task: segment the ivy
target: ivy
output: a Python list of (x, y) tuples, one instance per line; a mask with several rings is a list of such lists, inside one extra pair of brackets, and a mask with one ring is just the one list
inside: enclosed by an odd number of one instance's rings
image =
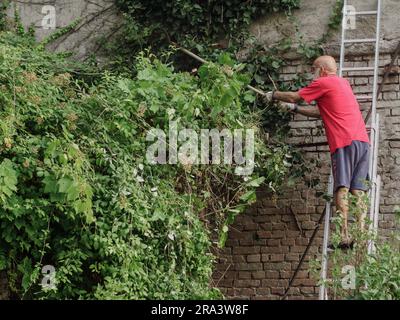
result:
[(9, 1), (7, 0), (5, 0), (0, 3), (0, 31), (2, 31), (6, 29), (7, 23), (7, 16), (6, 11), (9, 5)]

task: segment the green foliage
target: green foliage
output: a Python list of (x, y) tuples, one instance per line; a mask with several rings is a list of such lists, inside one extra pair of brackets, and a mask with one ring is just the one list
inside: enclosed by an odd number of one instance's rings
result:
[[(226, 0), (222, 1), (212, 0), (207, 1), (187, 0), (162, 1), (158, 0), (150, 2), (145, 0), (136, 1), (128, 0), (117, 0), (117, 5), (125, 15), (125, 23), (116, 42), (110, 43), (107, 38), (102, 40), (102, 45), (114, 59), (113, 67), (119, 70), (126, 70), (132, 57), (136, 53), (148, 48), (159, 55), (162, 50), (167, 48), (173, 43), (177, 43), (189, 49), (199, 52), (204, 58), (213, 61), (221, 48), (236, 52), (243, 47), (244, 43), (248, 38), (248, 27), (253, 20), (261, 16), (276, 12), (284, 12), (290, 16), (292, 10), (299, 7), (300, 0), (261, 0), (246, 2), (235, 0)], [(177, 66), (189, 71), (194, 62), (181, 55), (172, 56)]]
[(237, 0), (218, 1), (214, 0), (207, 1), (187, 0), (164, 1), (160, 0), (149, 2), (145, 0), (117, 0), (116, 4), (136, 22), (136, 27), (142, 31), (140, 36), (142, 40), (149, 38), (152, 44), (157, 43), (157, 41), (180, 40), (185, 37), (205, 38), (214, 40), (222, 35), (227, 35), (232, 38), (243, 31), (244, 27), (248, 26), (253, 19), (271, 12), (284, 11), (289, 12), (294, 8), (299, 7), (299, 0), (258, 0), (249, 2), (245, 2)]
[(1, 31), (5, 30), (7, 25), (6, 20), (7, 19), (6, 10), (7, 9), (9, 5), (9, 1), (7, 0), (5, 0), (0, 3), (0, 31)]
[[(130, 78), (105, 72), (87, 81), (87, 76), (81, 77), (82, 66), (66, 62), (63, 55), (49, 54), (29, 38), (19, 37), (12, 33), (2, 33), (0, 39), (0, 267), (8, 272), (9, 284), (14, 296), (19, 298), (160, 299), (214, 298), (221, 296), (210, 282), (214, 258), (210, 247), (225, 242), (229, 223), (255, 199), (255, 189), (263, 183), (277, 191), (292, 165), (289, 149), (285, 146), (269, 146), (265, 143), (259, 110), (251, 108), (252, 94), (244, 89), (250, 78), (240, 73), (243, 66), (225, 55), (218, 60), (224, 65), (211, 64), (202, 66), (195, 77), (185, 72), (177, 72), (151, 55), (140, 54), (135, 62), (136, 77)], [(246, 178), (235, 174), (236, 165), (149, 165), (145, 158), (147, 147), (146, 134), (151, 127), (168, 131), (171, 120), (177, 120), (178, 130), (183, 128), (250, 129), (255, 129), (255, 172)], [(42, 290), (40, 284), (43, 277), (41, 270), (44, 265), (54, 265), (56, 289)]]
[[(378, 300), (400, 300), (400, 240), (398, 231), (394, 230), (392, 235), (388, 238), (384, 239), (380, 239), (368, 230), (370, 223), (367, 218), (367, 225), (365, 230), (361, 230), (358, 224), (350, 224), (350, 235), (355, 240), (354, 249), (344, 251), (340, 249), (336, 249), (329, 254), (330, 270), (325, 286), (328, 288), (328, 292), (331, 299)], [(350, 215), (358, 219), (362, 209), (368, 202), (368, 198), (366, 194), (362, 202), (357, 202), (354, 196), (349, 196), (351, 201), (350, 210)], [(340, 227), (343, 222), (340, 216), (334, 218), (335, 230), (331, 235), (331, 240), (333, 245), (337, 246), (341, 240)], [(312, 271), (315, 277), (321, 281), (319, 271), (321, 262), (317, 260), (312, 262)], [(344, 288), (343, 283), (348, 285), (352, 275), (346, 269), (346, 265), (354, 269), (354, 288)], [(371, 254), (367, 254), (368, 243), (373, 240), (375, 243), (375, 252)]]
[(341, 25), (343, 16), (343, 12), (344, 0), (337, 0), (331, 16), (328, 23), (329, 29), (334, 30), (338, 30)]

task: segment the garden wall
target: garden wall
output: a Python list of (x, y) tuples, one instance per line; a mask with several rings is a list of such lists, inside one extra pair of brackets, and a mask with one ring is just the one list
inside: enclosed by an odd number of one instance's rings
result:
[[(265, 191), (259, 190), (258, 202), (243, 214), (238, 217), (230, 232), (226, 247), (221, 251), (213, 278), (214, 282), (228, 298), (251, 299), (280, 299), (306, 245), (325, 204), (316, 194), (326, 192), (326, 184), (330, 168), (327, 147), (304, 148), (312, 173), (306, 180), (321, 180), (315, 188), (311, 188), (303, 181), (275, 200), (271, 200)], [(11, 0), (12, 4), (19, 8), (22, 21), (25, 26), (34, 26), (36, 37), (40, 40), (68, 25), (78, 18), (83, 19), (76, 28), (50, 45), (50, 50), (73, 50), (78, 59), (85, 59), (91, 51), (96, 53), (98, 36), (111, 37), (118, 30), (121, 20), (111, 0), (90, 1), (86, 0), (41, 0), (21, 1)], [(378, 107), (381, 118), (380, 166), (379, 171), (383, 179), (381, 197), (380, 234), (384, 235), (394, 228), (394, 213), (396, 206), (400, 204), (400, 110), (399, 75), (391, 76), (383, 91)], [(303, 0), (301, 9), (294, 12), (295, 24), (282, 15), (261, 19), (252, 25), (252, 33), (268, 47), (285, 37), (292, 37), (296, 34), (296, 22), (306, 42), (319, 39), (326, 30), (328, 21), (336, 0)], [(383, 67), (390, 59), (388, 53), (393, 51), (399, 39), (400, 20), (397, 15), (400, 11), (400, 2), (396, 0), (386, 0), (383, 7), (382, 54), (380, 61), (380, 73), (383, 74)], [(325, 141), (321, 122), (297, 115), (291, 123), (291, 142), (296, 143)], [(290, 292), (290, 299), (315, 299), (317, 294), (316, 282), (310, 278), (306, 262)], [(282, 80), (289, 81), (299, 73), (307, 72), (307, 67), (294, 51), (287, 55), (287, 66), (282, 69)], [(57, 20), (56, 29), (43, 29), (42, 24), (43, 15), (42, 10), (44, 5), (52, 5), (56, 8)], [(370, 92), (372, 84), (372, 74), (359, 74), (351, 80), (356, 93)], [(356, 55), (352, 57), (353, 65), (362, 66), (368, 65), (370, 48), (354, 48), (349, 51)], [(322, 229), (317, 237), (306, 261), (320, 256)], [(325, 47), (326, 52), (338, 55), (338, 32)], [(371, 24), (362, 20), (357, 30), (361, 35), (371, 30)], [(6, 297), (6, 282), (0, 273), (0, 299)], [(11, 7), (8, 14), (12, 17), (14, 7)], [(364, 104), (360, 107), (364, 110), (369, 106)]]

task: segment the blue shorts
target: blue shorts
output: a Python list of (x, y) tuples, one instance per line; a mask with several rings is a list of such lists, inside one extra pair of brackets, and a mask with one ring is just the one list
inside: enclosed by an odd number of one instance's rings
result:
[(360, 190), (367, 191), (369, 187), (368, 185), (369, 177), (369, 168), (370, 146), (368, 142), (352, 141), (351, 145), (341, 148), (336, 149), (334, 153), (331, 155), (333, 176), (334, 180), (334, 192), (336, 192), (339, 187), (345, 187), (351, 190)]

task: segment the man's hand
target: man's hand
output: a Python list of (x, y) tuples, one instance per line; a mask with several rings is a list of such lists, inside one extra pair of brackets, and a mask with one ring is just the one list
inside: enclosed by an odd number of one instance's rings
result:
[(287, 111), (293, 112), (297, 111), (298, 108), (296, 104), (290, 103), (285, 103), (283, 102), (279, 104), (281, 108)]
[(279, 106), (283, 109), (291, 112), (300, 114), (309, 117), (317, 118), (321, 118), (319, 110), (320, 109), (316, 106), (309, 105), (305, 106), (300, 106), (296, 104), (290, 103), (280, 103)]
[(265, 103), (270, 103), (273, 99), (273, 97), (274, 91), (269, 91), (271, 92), (267, 92), (262, 95), (262, 101)]

